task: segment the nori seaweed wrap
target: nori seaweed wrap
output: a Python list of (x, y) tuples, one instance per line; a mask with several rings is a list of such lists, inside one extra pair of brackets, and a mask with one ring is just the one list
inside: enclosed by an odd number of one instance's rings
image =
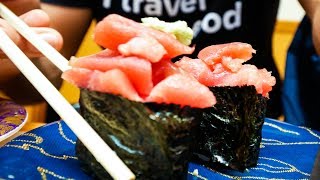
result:
[(211, 87), (210, 89), (215, 95), (217, 99), (217, 104), (211, 108), (207, 108), (202, 111), (202, 117), (199, 128), (199, 133), (197, 136), (197, 146), (193, 153), (194, 155), (194, 161), (205, 165), (217, 170), (224, 165), (236, 170), (243, 171), (249, 167), (256, 166), (259, 154), (261, 138), (261, 132), (266, 110), (266, 106), (267, 98), (257, 93), (254, 86), (244, 86), (240, 87)]
[[(171, 105), (151, 103), (142, 103), (131, 101), (123, 97), (110, 94), (91, 91), (85, 89), (81, 89), (80, 102), (81, 113), (86, 120), (127, 165), (135, 174), (138, 179), (181, 179), (187, 175), (187, 164), (191, 156), (190, 147), (195, 141), (194, 135), (198, 125), (197, 109), (186, 106), (182, 108), (177, 105)], [(94, 173), (98, 179), (108, 179), (108, 174), (79, 140), (76, 145), (76, 155), (82, 163), (84, 171)]]

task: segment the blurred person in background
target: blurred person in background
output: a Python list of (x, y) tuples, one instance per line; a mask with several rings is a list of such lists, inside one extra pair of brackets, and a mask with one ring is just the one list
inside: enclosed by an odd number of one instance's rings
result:
[(286, 122), (299, 126), (305, 126), (313, 129), (320, 130), (320, 113), (319, 109), (320, 105), (320, 82), (319, 84), (320, 76), (320, 34), (320, 0), (299, 0), (306, 12), (306, 16), (303, 18), (298, 27), (287, 53), (286, 66), (286, 71), (284, 80), (282, 100), (283, 98), (284, 116)]

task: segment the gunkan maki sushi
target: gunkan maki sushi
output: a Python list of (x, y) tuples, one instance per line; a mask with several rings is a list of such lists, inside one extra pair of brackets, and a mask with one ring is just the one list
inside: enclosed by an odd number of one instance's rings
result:
[(243, 171), (249, 167), (256, 166), (259, 154), (261, 138), (261, 131), (265, 116), (268, 97), (268, 94), (272, 89), (276, 82), (275, 78), (265, 69), (257, 69), (256, 65), (242, 64), (250, 59), (255, 51), (250, 44), (236, 42), (231, 43), (210, 46), (205, 48), (199, 52), (198, 59), (193, 59), (185, 57), (175, 63), (179, 67), (193, 75), (199, 82), (209, 87), (215, 96), (217, 101), (213, 107), (202, 110), (202, 117), (200, 121), (199, 132), (197, 140), (197, 145), (193, 152), (195, 161), (206, 165), (216, 169), (220, 165), (226, 166), (236, 170)]
[[(192, 30), (188, 28), (185, 22), (179, 21), (171, 27), (183, 28), (178, 30), (171, 28), (172, 32), (162, 31), (161, 26), (170, 26), (170, 24), (154, 19), (144, 19), (145, 25), (117, 15), (113, 14), (108, 16), (98, 23), (94, 35), (95, 41), (106, 49), (96, 54), (84, 57), (71, 59), (70, 64), (73, 68), (63, 73), (63, 78), (69, 82), (81, 88), (80, 103), (81, 113), (88, 122), (136, 175), (137, 179), (180, 179), (187, 175), (187, 163), (193, 160), (215, 168), (217, 163), (239, 170), (255, 165), (259, 152), (259, 145), (261, 138), (261, 130), (269, 92), (276, 81), (267, 70), (258, 70), (255, 66), (242, 64), (250, 59), (254, 51), (250, 45), (243, 43), (235, 43), (211, 46), (201, 51), (198, 59), (192, 59), (185, 56), (173, 64), (172, 59), (180, 55), (192, 54), (194, 48), (188, 46), (192, 38)], [(79, 140), (76, 145), (76, 153), (85, 171), (101, 179), (108, 179), (108, 174), (83, 145)], [(182, 41), (179, 37), (188, 37)], [(152, 27), (159, 22), (160, 26)]]
[[(192, 155), (191, 151), (195, 141), (195, 137), (201, 117), (201, 109), (211, 107), (216, 103), (215, 97), (208, 87), (200, 83), (190, 75), (184, 72), (171, 62), (171, 58), (181, 54), (190, 54), (194, 49), (181, 43), (170, 34), (149, 27), (114, 14), (108, 16), (102, 21), (97, 24), (95, 35), (96, 42), (107, 49), (96, 54), (79, 58), (74, 58), (70, 60), (71, 69), (63, 73), (63, 78), (81, 88), (80, 103), (80, 111), (84, 118), (127, 165), (135, 174), (138, 179), (180, 179), (187, 175), (187, 165)], [(76, 145), (76, 154), (82, 164), (85, 171), (100, 179), (108, 179), (108, 174), (79, 140)]]

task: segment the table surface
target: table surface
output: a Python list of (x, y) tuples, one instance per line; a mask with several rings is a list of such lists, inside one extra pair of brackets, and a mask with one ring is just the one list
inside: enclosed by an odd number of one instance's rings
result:
[[(263, 129), (263, 136), (258, 164), (256, 167), (249, 169), (243, 173), (232, 171), (218, 172), (194, 163), (189, 163), (188, 175), (188, 179), (261, 179), (309, 179), (310, 177), (315, 158), (320, 146), (320, 132), (313, 131), (304, 127), (299, 127), (273, 120), (266, 119)], [(75, 157), (74, 146), (76, 137), (63, 121), (59, 121), (54, 123), (43, 126), (44, 123), (28, 123), (15, 137), (25, 132), (40, 126), (43, 127), (30, 131), (26, 136), (20, 136), (4, 146), (0, 150), (0, 160), (2, 164), (0, 167), (0, 179), (15, 175), (15, 177), (24, 177), (27, 173), (30, 179), (38, 179), (42, 173), (48, 172), (47, 177), (51, 177), (53, 174), (60, 177), (72, 177), (76, 179), (89, 179), (89, 177), (82, 172)], [(34, 141), (34, 138), (38, 138), (42, 141)]]

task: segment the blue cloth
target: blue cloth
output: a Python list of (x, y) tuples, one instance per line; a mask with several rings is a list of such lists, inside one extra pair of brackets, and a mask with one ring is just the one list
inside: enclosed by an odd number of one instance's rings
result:
[(293, 40), (288, 50), (286, 64), (286, 69), (283, 87), (283, 104), (285, 121), (294, 125), (310, 127), (317, 130), (320, 130), (320, 61), (320, 57), (316, 54), (312, 40), (312, 33), (310, 21), (307, 17), (304, 17), (297, 30)]
[[(63, 121), (58, 121), (47, 125), (24, 134), (18, 137), (0, 149), (0, 179), (27, 179), (34, 180), (44, 178), (49, 180), (54, 179), (70, 178), (79, 180), (91, 178), (80, 169), (78, 160), (76, 159), (74, 150), (76, 137), (73, 133)], [(243, 173), (234, 171), (216, 172), (197, 164), (191, 163), (189, 165), (188, 179), (233, 179), (239, 177), (253, 179), (306, 179), (310, 178), (316, 154), (320, 146), (320, 133), (303, 127), (299, 127), (266, 118), (262, 131), (263, 139), (262, 139), (260, 155), (257, 167), (251, 168)]]

